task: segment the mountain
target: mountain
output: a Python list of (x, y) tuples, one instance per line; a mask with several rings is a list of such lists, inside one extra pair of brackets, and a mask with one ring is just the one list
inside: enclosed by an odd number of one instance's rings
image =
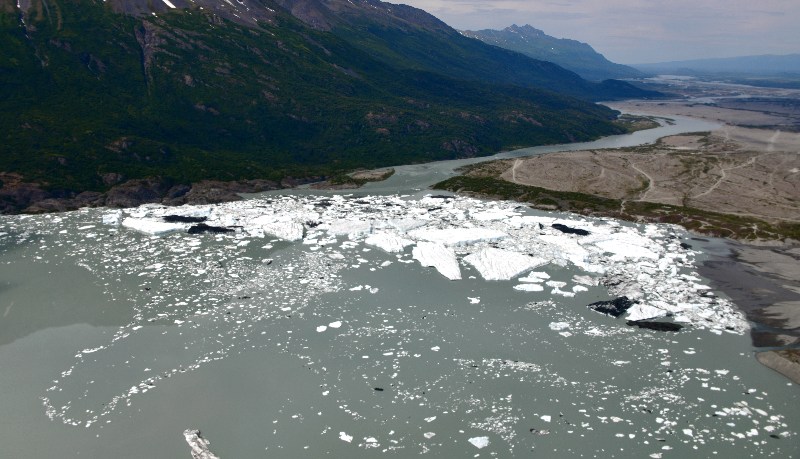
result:
[(553, 92), (558, 89), (591, 98), (641, 94), (638, 89), (620, 82), (603, 85), (589, 83), (562, 68), (470, 40), (421, 10), (369, 0), (236, 0), (106, 0), (0, 0), (0, 163), (0, 210), (20, 210), (36, 199), (74, 197), (78, 192), (91, 191), (95, 204), (104, 202), (97, 195), (132, 180), (156, 177), (147, 198), (186, 193), (187, 185), (203, 180), (280, 179), (329, 175), (343, 170), (489, 154), (511, 146), (576, 141), (622, 132), (613, 121), (616, 113), (602, 106)]
[(761, 55), (724, 58), (703, 59), (640, 64), (634, 66), (644, 72), (656, 74), (668, 74), (693, 75), (714, 73), (770, 76), (792, 74), (800, 74), (800, 54), (791, 54), (787, 55)]
[(463, 35), (480, 40), (486, 43), (521, 53), (533, 58), (552, 62), (572, 71), (589, 80), (599, 81), (608, 79), (640, 77), (644, 74), (635, 68), (611, 62), (587, 44), (576, 40), (555, 38), (529, 25), (519, 26), (513, 25), (502, 30), (496, 30), (488, 29), (476, 31), (460, 31)]

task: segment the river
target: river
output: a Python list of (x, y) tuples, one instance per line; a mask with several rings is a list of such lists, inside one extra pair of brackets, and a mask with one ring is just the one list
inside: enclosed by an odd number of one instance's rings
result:
[[(509, 203), (423, 198), (427, 186), (452, 175), (455, 168), (484, 158), (397, 167), (391, 179), (353, 192), (287, 191), (262, 195), (243, 203), (165, 210), (152, 205), (123, 212), (92, 208), (58, 215), (0, 217), (0, 396), (3, 456), (17, 458), (73, 457), (120, 458), (190, 457), (182, 430), (197, 427), (221, 458), (373, 457), (377, 455), (446, 457), (792, 457), (798, 453), (798, 388), (754, 361), (752, 347), (723, 296), (708, 293), (695, 270), (705, 253), (679, 245), (693, 241), (674, 226), (638, 225), (534, 211)], [(676, 298), (717, 306), (676, 313), (690, 326), (677, 333), (642, 330), (586, 308), (589, 303), (611, 299), (608, 288), (597, 284), (603, 270), (616, 271), (631, 289), (641, 288), (647, 297)], [(386, 222), (421, 248), (426, 237), (466, 238), (448, 250), (457, 255), (460, 280), (447, 280), (441, 268), (422, 267), (410, 246), (391, 253), (387, 240), (369, 241), (369, 235), (388, 234)], [(673, 125), (581, 144), (529, 148), (497, 155), (510, 157), (558, 151), (639, 145), (669, 134), (714, 129), (714, 124), (678, 117)], [(189, 235), (182, 231), (154, 236), (131, 230), (131, 223), (149, 221), (168, 212), (208, 216), (229, 226), (242, 226), (236, 233)], [(507, 264), (540, 262), (526, 281), (484, 280), (490, 272), (509, 268), (468, 258), (503, 251)], [(303, 239), (291, 242), (259, 233), (257, 212), (265, 212), (290, 239), (294, 221), (304, 222)], [(591, 231), (587, 237), (560, 235), (550, 223), (562, 222)]]

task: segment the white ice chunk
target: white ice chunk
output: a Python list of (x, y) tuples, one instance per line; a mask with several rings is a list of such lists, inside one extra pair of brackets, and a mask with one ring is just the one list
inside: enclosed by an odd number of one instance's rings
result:
[(129, 218), (122, 220), (122, 226), (144, 233), (152, 235), (162, 235), (174, 232), (185, 230), (185, 225), (181, 223), (167, 223), (159, 220), (143, 218)]
[(363, 235), (370, 234), (372, 230), (372, 224), (370, 221), (358, 220), (339, 220), (328, 225), (328, 232), (332, 235), (337, 236), (342, 235), (346, 235), (351, 238)]
[(612, 238), (596, 241), (592, 244), (602, 251), (612, 253), (612, 259), (616, 261), (621, 261), (627, 259), (639, 259), (644, 258), (656, 260), (660, 257), (651, 248), (654, 244), (653, 240), (634, 234), (617, 234)]
[(188, 429), (183, 432), (185, 440), (191, 449), (191, 457), (198, 459), (218, 459), (220, 458), (210, 451), (210, 442), (201, 436), (199, 430)]
[(435, 268), (443, 275), (451, 280), (456, 280), (461, 279), (461, 273), (455, 253), (452, 249), (446, 247), (442, 244), (433, 242), (419, 242), (414, 248), (412, 252), (413, 258), (419, 261), (422, 266), (430, 266)]
[(536, 292), (540, 292), (544, 290), (543, 286), (539, 284), (526, 283), (524, 284), (520, 284), (513, 287), (514, 289), (519, 291)]
[(500, 240), (507, 237), (507, 234), (501, 231), (484, 228), (463, 228), (431, 229), (424, 228), (411, 231), (407, 234), (413, 239), (434, 242), (450, 246), (463, 246), (480, 242), (492, 242)]
[(283, 222), (278, 222), (266, 223), (262, 226), (263, 232), (284, 240), (293, 242), (303, 239), (304, 226), (300, 223), (291, 221), (287, 221)]
[(350, 443), (353, 439), (353, 435), (349, 435), (344, 432), (340, 432), (339, 435), (340, 440)]
[(485, 280), (508, 280), (536, 267), (546, 264), (547, 260), (538, 257), (534, 257), (519, 253), (502, 249), (492, 248), (483, 248), (477, 252), (469, 255), (464, 258), (466, 262), (474, 266)]
[(365, 239), (365, 243), (371, 245), (378, 247), (387, 252), (402, 252), (406, 246), (412, 245), (414, 242), (408, 239), (400, 237), (390, 233), (382, 232), (380, 233), (376, 233), (371, 235)]
[(478, 221), (490, 221), (505, 220), (517, 215), (514, 209), (491, 209), (489, 210), (479, 211), (470, 213), (471, 219)]
[(423, 220), (411, 219), (390, 219), (387, 223), (388, 226), (397, 230), (401, 232), (406, 232), (419, 227), (425, 226), (428, 222)]
[(103, 214), (102, 219), (102, 223), (108, 225), (112, 225), (114, 226), (119, 225), (120, 220), (122, 216), (122, 211), (118, 210), (117, 211), (113, 211)]
[(535, 271), (533, 272), (529, 272), (526, 277), (520, 277), (518, 280), (521, 282), (542, 283), (545, 279), (549, 279), (550, 275), (545, 272), (539, 272)]
[(627, 320), (636, 321), (643, 320), (665, 316), (667, 312), (665, 310), (648, 305), (640, 304), (636, 304), (628, 310), (626, 318)]
[(481, 437), (474, 437), (467, 440), (474, 446), (479, 449), (481, 449), (489, 445), (489, 439), (486, 435)]

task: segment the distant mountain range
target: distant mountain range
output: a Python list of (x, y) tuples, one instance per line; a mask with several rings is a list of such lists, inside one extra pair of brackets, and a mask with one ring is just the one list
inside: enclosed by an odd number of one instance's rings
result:
[(519, 52), (535, 59), (550, 61), (576, 73), (585, 79), (597, 81), (618, 78), (631, 78), (643, 76), (642, 72), (631, 67), (614, 63), (608, 60), (601, 54), (597, 52), (588, 44), (574, 40), (555, 38), (529, 25), (519, 26), (513, 25), (502, 30), (496, 30), (488, 29), (476, 31), (465, 30), (460, 32), (466, 36), (475, 38), (492, 45)]
[(644, 72), (654, 74), (667, 74), (690, 75), (716, 73), (771, 76), (776, 75), (796, 74), (800, 76), (800, 54), (791, 54), (787, 55), (763, 55), (678, 61), (643, 64), (633, 66)]
[(10, 182), (31, 182), (45, 191), (36, 196), (68, 198), (81, 191), (102, 192), (131, 180), (157, 176), (159, 194), (172, 185), (189, 184), (202, 180), (280, 179), (334, 174), (343, 170), (489, 154), (507, 147), (583, 140), (620, 132), (611, 110), (590, 102), (603, 99), (658, 96), (620, 81), (590, 82), (552, 63), (534, 59), (467, 38), (423, 10), (371, 0), (236, 0), (0, 0), (0, 210), (26, 208), (32, 195), (7, 189)]

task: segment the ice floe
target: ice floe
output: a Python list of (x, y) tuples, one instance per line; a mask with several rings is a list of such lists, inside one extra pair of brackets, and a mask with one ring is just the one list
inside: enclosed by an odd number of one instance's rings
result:
[(455, 252), (451, 249), (440, 243), (434, 242), (419, 242), (414, 248), (412, 252), (413, 258), (419, 261), (422, 266), (431, 267), (435, 268), (444, 276), (451, 280), (456, 280), (461, 279), (461, 274)]
[(474, 266), (485, 280), (508, 280), (521, 274), (527, 271), (546, 264), (548, 260), (541, 258), (527, 255), (507, 250), (489, 247), (481, 249), (477, 252), (469, 255), (464, 258), (466, 262)]

